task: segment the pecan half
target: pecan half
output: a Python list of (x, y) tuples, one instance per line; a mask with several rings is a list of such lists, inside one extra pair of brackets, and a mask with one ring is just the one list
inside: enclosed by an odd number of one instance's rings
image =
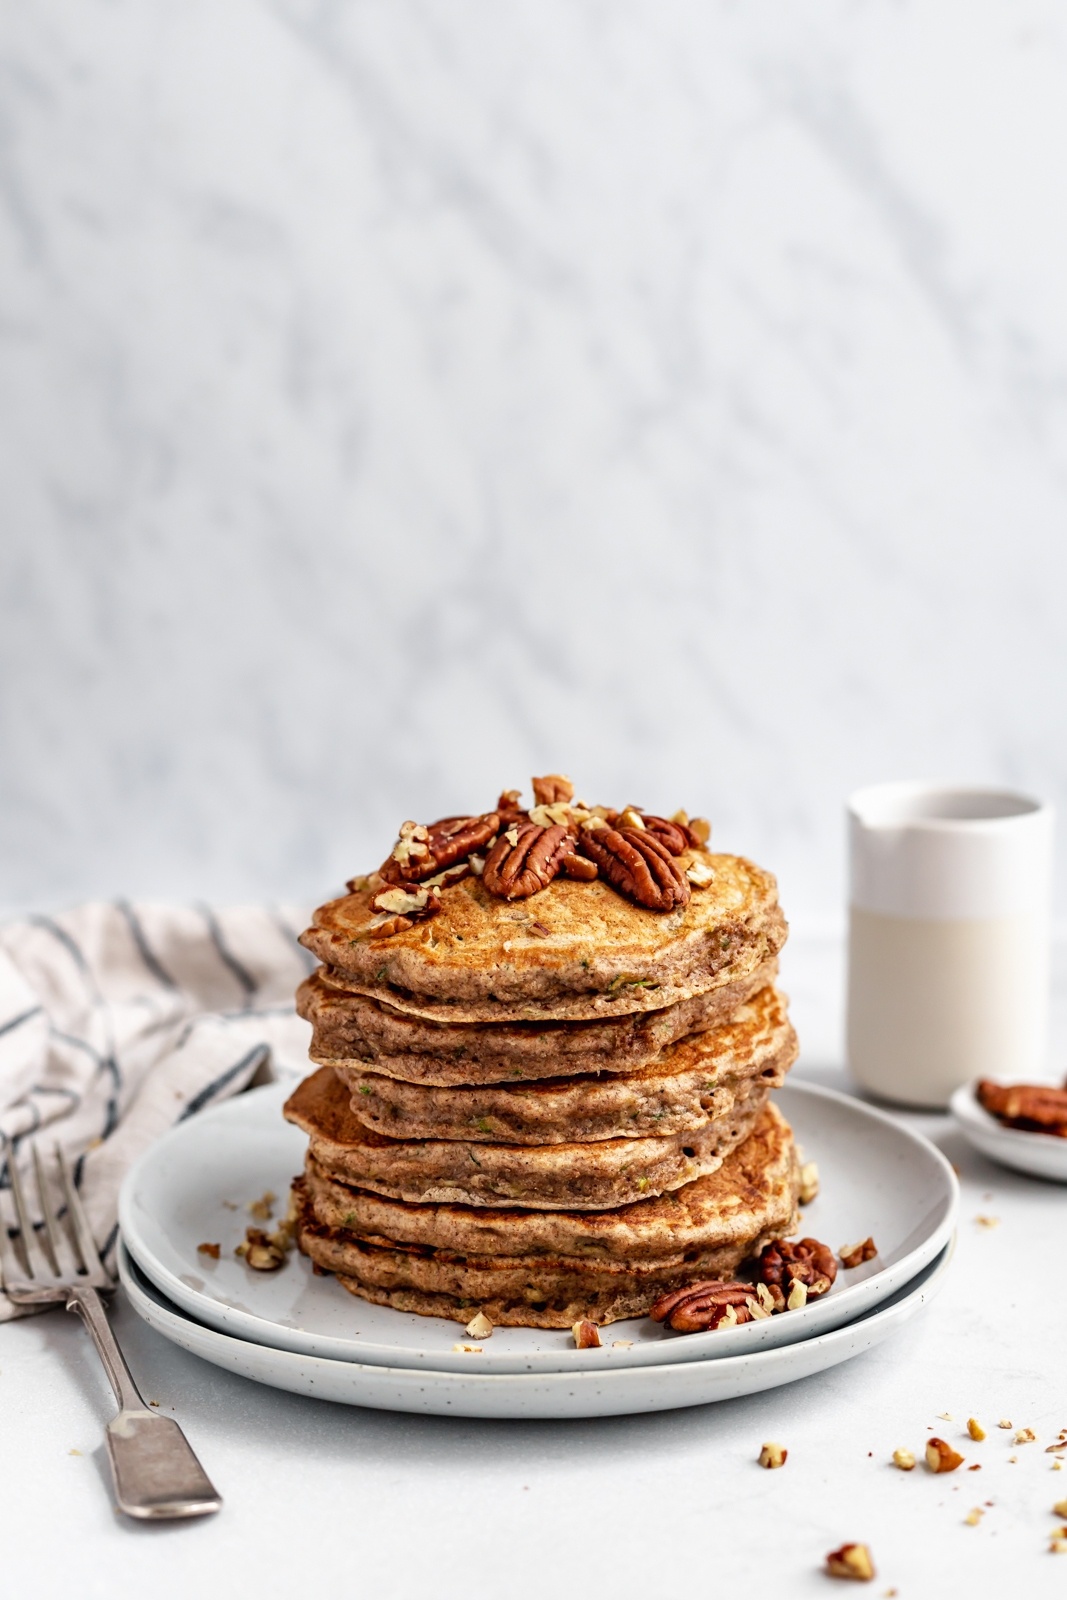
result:
[(472, 852), (482, 850), (496, 836), (500, 826), (500, 816), (495, 811), (479, 816), (464, 816), (443, 818), (425, 828), (408, 821), (402, 825), (397, 845), (380, 869), (380, 876), (390, 883), (421, 882), (468, 858)]
[(575, 842), (566, 828), (558, 825), (546, 828), (530, 822), (517, 824), (500, 835), (486, 859), (482, 880), (484, 887), (492, 893), (509, 900), (529, 897), (547, 886), (559, 873), (563, 859), (575, 850)]
[(818, 1298), (829, 1290), (837, 1275), (837, 1261), (828, 1246), (811, 1237), (794, 1242), (781, 1239), (774, 1239), (763, 1248), (757, 1262), (757, 1275), (762, 1282), (785, 1293), (788, 1299), (793, 1286), (800, 1284), (806, 1291), (805, 1300)]
[(689, 904), (690, 887), (683, 873), (665, 846), (646, 829), (624, 827), (616, 829), (603, 824), (594, 826), (587, 823), (582, 826), (581, 849), (597, 866), (602, 877), (618, 890), (639, 905), (654, 911), (664, 912)]
[(750, 1303), (757, 1305), (755, 1286), (749, 1283), (708, 1280), (665, 1294), (655, 1302), (649, 1313), (652, 1320), (662, 1323), (679, 1332), (705, 1331), (723, 1326), (733, 1326), (755, 1320)]
[(645, 830), (662, 843), (673, 857), (681, 856), (687, 849), (697, 844), (695, 836), (691, 836), (688, 828), (667, 819), (642, 811), (641, 815)]
[(976, 1095), (983, 1108), (1005, 1125), (1027, 1131), (1035, 1131), (1067, 1138), (1067, 1089), (1046, 1085), (1015, 1084), (1006, 1086), (982, 1079), (977, 1086)]
[(550, 774), (542, 777), (533, 777), (532, 783), (535, 805), (551, 805), (559, 803), (569, 804), (574, 798), (574, 784), (567, 776), (559, 774)]

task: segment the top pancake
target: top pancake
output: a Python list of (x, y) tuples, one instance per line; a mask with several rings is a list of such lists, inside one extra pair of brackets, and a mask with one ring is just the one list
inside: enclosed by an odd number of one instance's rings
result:
[(440, 913), (388, 938), (375, 934), (370, 892), (358, 891), (320, 907), (300, 941), (332, 969), (332, 981), (413, 1016), (461, 1022), (601, 1018), (659, 1009), (734, 981), (762, 965), (782, 947), (786, 932), (773, 876), (741, 857), (688, 850), (680, 865), (700, 859), (715, 873), (707, 888), (694, 889), (688, 906), (661, 914), (632, 904), (603, 881), (581, 882), (559, 877), (530, 899), (512, 903), (489, 893), (475, 876), (443, 891)]

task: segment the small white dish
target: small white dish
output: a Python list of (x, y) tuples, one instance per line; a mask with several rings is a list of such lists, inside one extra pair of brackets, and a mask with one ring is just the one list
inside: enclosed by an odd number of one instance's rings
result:
[[(982, 1153), (994, 1161), (1030, 1175), (1067, 1183), (1067, 1138), (1006, 1127), (982, 1107), (976, 1096), (977, 1079), (956, 1089), (950, 1101), (951, 1113), (968, 1141)], [(992, 1080), (1005, 1083), (1011, 1080)]]
[(953, 1250), (953, 1239), (924, 1271), (875, 1310), (845, 1326), (780, 1348), (727, 1357), (653, 1366), (528, 1373), (488, 1372), (478, 1356), (468, 1356), (462, 1373), (342, 1361), (291, 1352), (232, 1337), (203, 1326), (169, 1303), (138, 1269), (125, 1249), (119, 1251), (119, 1276), (134, 1309), (153, 1328), (180, 1347), (228, 1371), (272, 1387), (315, 1398), (376, 1409), (434, 1415), (505, 1419), (587, 1418), (661, 1411), (727, 1400), (767, 1390), (822, 1372), (869, 1350), (907, 1323), (941, 1288)]
[[(472, 1343), (458, 1323), (375, 1306), (349, 1295), (330, 1277), (316, 1277), (307, 1259), (295, 1253), (278, 1273), (255, 1273), (232, 1254), (250, 1221), (246, 1204), (271, 1189), (283, 1208), (291, 1177), (302, 1169), (307, 1138), (280, 1116), (288, 1085), (274, 1085), (239, 1096), (172, 1129), (133, 1167), (121, 1190), (119, 1213), (124, 1241), (138, 1266), (166, 1297), (203, 1323), (242, 1339), (306, 1355), (387, 1366), (466, 1372), (472, 1357), (455, 1346)], [(477, 1358), (482, 1369), (498, 1373), (569, 1372), (721, 1359), (810, 1338), (851, 1321), (913, 1279), (943, 1249), (955, 1226), (958, 1189), (951, 1167), (935, 1147), (885, 1114), (849, 1097), (799, 1082), (782, 1089), (777, 1099), (808, 1159), (816, 1159), (821, 1173), (821, 1194), (806, 1211), (802, 1229), (837, 1249), (872, 1234), (881, 1254), (857, 1270), (841, 1271), (831, 1293), (800, 1311), (731, 1329), (679, 1337), (644, 1318), (609, 1325), (601, 1349), (577, 1352), (568, 1332), (498, 1327)], [(222, 1246), (217, 1262), (197, 1250), (202, 1241)]]

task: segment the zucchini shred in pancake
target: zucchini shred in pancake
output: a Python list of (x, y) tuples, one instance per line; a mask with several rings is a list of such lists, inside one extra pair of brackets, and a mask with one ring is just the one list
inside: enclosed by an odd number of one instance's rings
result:
[(319, 1269), (337, 1274), (345, 1290), (378, 1304), (464, 1322), (479, 1308), (496, 1324), (556, 1328), (643, 1315), (660, 1295), (700, 1278), (729, 1277), (768, 1240), (795, 1228), (798, 1164), (789, 1126), (769, 1098), (797, 1057), (796, 1037), (774, 980), (787, 930), (771, 875), (740, 857), (709, 853), (706, 824), (573, 804), (567, 779), (534, 779), (535, 805), (522, 811), (515, 791), (502, 795), (496, 812), (419, 827), (408, 822), (379, 872), (353, 882), (351, 893), (320, 908), (300, 941), (324, 963), (300, 987), (297, 1009), (312, 1023), (312, 1074), (289, 1096), (284, 1115), (310, 1136), (305, 1172), (295, 1183), (297, 1244)]

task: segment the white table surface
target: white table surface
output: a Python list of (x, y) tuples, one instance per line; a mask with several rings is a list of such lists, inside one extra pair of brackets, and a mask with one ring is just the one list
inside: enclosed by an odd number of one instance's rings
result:
[[(936, 1140), (960, 1169), (964, 1197), (958, 1249), (947, 1286), (915, 1322), (877, 1349), (822, 1376), (760, 1396), (692, 1410), (600, 1421), (508, 1423), (408, 1417), (336, 1406), (256, 1386), (176, 1350), (117, 1302), (116, 1329), (146, 1396), (180, 1419), (226, 1500), (222, 1514), (204, 1522), (156, 1527), (133, 1526), (112, 1511), (102, 1434), (112, 1400), (90, 1343), (76, 1320), (56, 1312), (0, 1327), (0, 1594), (32, 1600), (63, 1596), (141, 1597), (341, 1595), (469, 1600), (492, 1596), (614, 1600), (766, 1594), (793, 1597), (836, 1592), (821, 1570), (824, 1553), (848, 1539), (868, 1542), (879, 1572), (865, 1593), (903, 1597), (1067, 1594), (1067, 1556), (1048, 1552), (1053, 1502), (1067, 1497), (1067, 1465), (1058, 1472), (1045, 1448), (1067, 1421), (1067, 1189), (1008, 1173), (973, 1153), (942, 1116), (909, 1117)], [(785, 972), (805, 1050), (798, 1073), (847, 1088), (838, 1061), (841, 955), (836, 940), (793, 943)], [(982, 1468), (939, 1477), (888, 1465), (895, 1446), (921, 1451), (936, 1431)], [(1054, 1048), (1067, 1065), (1067, 959), (1058, 951)], [(784, 1443), (790, 1458), (780, 1471), (760, 1470), (755, 1458), (765, 1439)], [(1039, 1442), (1017, 1447), (999, 1419), (1034, 1429)], [(981, 1445), (962, 1437), (972, 1413), (988, 1428)], [(976, 1528), (963, 1519), (986, 1501), (993, 1502)]]

